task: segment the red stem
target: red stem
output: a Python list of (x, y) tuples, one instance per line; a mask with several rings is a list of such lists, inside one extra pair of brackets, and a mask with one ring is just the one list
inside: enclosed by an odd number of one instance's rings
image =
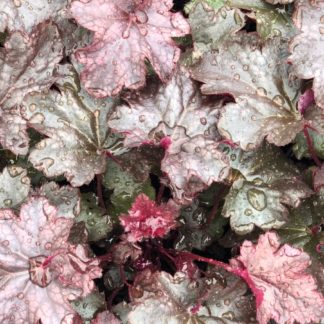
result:
[(112, 260), (112, 254), (110, 253), (105, 254), (100, 256), (95, 257), (101, 262), (111, 262)]
[(321, 163), (318, 158), (314, 149), (313, 142), (311, 137), (308, 131), (308, 128), (311, 128), (307, 125), (305, 125), (303, 131), (304, 135), (306, 139), (309, 152), (312, 158), (318, 167), (321, 167)]

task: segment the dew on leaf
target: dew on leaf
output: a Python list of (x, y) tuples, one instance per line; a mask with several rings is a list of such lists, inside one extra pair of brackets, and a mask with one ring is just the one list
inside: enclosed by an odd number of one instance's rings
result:
[(267, 199), (263, 191), (258, 189), (252, 188), (247, 191), (247, 197), (249, 202), (253, 208), (259, 211), (261, 211), (265, 209), (267, 205)]

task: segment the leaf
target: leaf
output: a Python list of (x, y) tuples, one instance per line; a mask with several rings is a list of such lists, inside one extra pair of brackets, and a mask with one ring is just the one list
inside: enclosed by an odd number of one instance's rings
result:
[(62, 85), (57, 85), (60, 91), (53, 90), (43, 93), (38, 93), (28, 96), (25, 100), (22, 109), (24, 117), (30, 126), (47, 137), (38, 143), (29, 155), (29, 159), (36, 169), (44, 172), (47, 177), (52, 177), (64, 174), (73, 186), (80, 186), (88, 183), (93, 179), (94, 175), (104, 173), (106, 166), (106, 158), (105, 154), (109, 151), (118, 154), (119, 138), (111, 134), (107, 126), (107, 121), (115, 105), (115, 101), (111, 99), (93, 99), (84, 90), (77, 91), (76, 87), (69, 83)]
[(21, 117), (19, 111), (15, 106), (20, 103), (25, 95), (33, 91), (39, 91), (48, 88), (55, 80), (53, 73), (54, 68), (58, 64), (62, 57), (62, 51), (63, 47), (56, 26), (51, 23), (44, 23), (34, 28), (31, 34), (26, 34), (20, 31), (16, 31), (9, 35), (3, 47), (0, 48), (0, 143), (6, 148), (11, 150), (16, 154), (26, 154), (28, 150), (28, 137), (26, 131), (26, 123)]
[(213, 101), (201, 96), (196, 84), (191, 81), (186, 72), (182, 71), (177, 73), (174, 77), (166, 86), (161, 85), (156, 90), (153, 85), (148, 92), (134, 98), (130, 97), (126, 98), (128, 105), (118, 106), (117, 110), (108, 123), (111, 128), (125, 135), (124, 146), (129, 147), (136, 147), (144, 144), (159, 145), (165, 148), (165, 155), (160, 168), (167, 175), (176, 200), (182, 203), (190, 202), (196, 193), (204, 189), (214, 181), (221, 181), (226, 178), (228, 171), (227, 161), (225, 157), (218, 149), (220, 137), (215, 128), (215, 123), (218, 118), (220, 101)]
[(284, 4), (284, 5), (294, 2), (294, 0), (264, 0), (268, 3), (273, 4), (275, 5), (278, 4)]
[(112, 230), (113, 225), (111, 217), (107, 215), (103, 215), (102, 212), (98, 206), (97, 197), (92, 193), (86, 193), (81, 195), (81, 211), (79, 215), (75, 220), (77, 222), (84, 222), (87, 230), (88, 234), (89, 241), (97, 241), (106, 237), (108, 233)]
[(260, 324), (267, 324), (270, 319), (280, 323), (293, 323), (296, 321), (300, 323), (308, 323), (312, 321), (319, 321), (323, 314), (323, 306), (324, 298), (317, 290), (316, 280), (306, 271), (310, 263), (310, 257), (305, 253), (300, 250), (287, 245), (280, 246), (279, 239), (276, 233), (272, 232), (268, 232), (263, 235), (261, 235), (256, 245), (249, 241), (245, 241), (241, 248), (240, 256), (231, 261), (232, 266), (236, 266), (239, 271), (246, 272), (246, 276), (249, 282), (253, 283), (258, 292), (256, 297), (257, 313), (257, 319)]
[(263, 48), (259, 39), (253, 34), (242, 33), (222, 43), (217, 54), (207, 53), (198, 65), (193, 68), (192, 76), (196, 79), (205, 83), (202, 87), (202, 92), (206, 94), (230, 94), (234, 96), (236, 103), (229, 103), (224, 107), (218, 124), (218, 128), (221, 134), (239, 145), (243, 150), (252, 150), (259, 146), (265, 137), (269, 142), (279, 146), (285, 145), (291, 142), (303, 127), (302, 118), (295, 107), (295, 100), (299, 90), (299, 82), (289, 77), (289, 66), (283, 63), (285, 56), (285, 44), (278, 39), (267, 41)]
[(324, 222), (323, 210), (324, 206), (324, 191), (320, 192), (305, 200), (298, 209), (294, 209), (290, 211), (290, 215), (288, 221), (278, 232), (282, 243), (287, 243), (297, 248), (301, 248), (313, 258), (317, 259), (322, 262), (324, 261), (323, 253), (319, 253), (316, 248), (324, 239), (324, 234), (320, 227), (323, 226)]
[(322, 163), (322, 164), (319, 168), (318, 166), (314, 172), (314, 184), (313, 184), (315, 191), (319, 191), (323, 186), (324, 188), (324, 163)]
[(73, 188), (70, 186), (64, 186), (60, 187), (57, 183), (53, 182), (49, 182), (42, 185), (40, 189), (36, 191), (35, 195), (44, 196), (48, 201), (51, 205), (56, 206), (57, 210), (57, 214), (61, 217), (68, 218), (73, 218), (77, 217), (80, 213), (80, 193), (78, 189)]
[(94, 287), (93, 279), (101, 276), (101, 270), (98, 266), (98, 260), (88, 258), (85, 246), (81, 245), (76, 246), (69, 244), (67, 240), (73, 220), (65, 218), (58, 218), (55, 207), (51, 206), (45, 198), (37, 197), (30, 199), (22, 206), (19, 217), (15, 216), (12, 211), (8, 209), (0, 211), (0, 238), (1, 242), (0, 251), (1, 256), (0, 307), (2, 311), (0, 315), (1, 322), (17, 322), (35, 323), (41, 320), (42, 322), (52, 324), (60, 323), (65, 316), (74, 312), (70, 305), (69, 301), (88, 294)]
[(112, 258), (114, 263), (120, 265), (126, 263), (126, 262), (129, 258), (133, 261), (134, 261), (139, 258), (142, 253), (141, 247), (135, 243), (132, 243), (127, 240), (126, 237), (122, 237), (122, 240), (118, 243), (113, 246), (112, 253)]
[(95, 290), (95, 291), (87, 295), (86, 297), (75, 300), (72, 301), (71, 304), (74, 310), (79, 314), (83, 321), (89, 321), (94, 318), (96, 313), (101, 310), (104, 310), (105, 306), (105, 300), (104, 295)]
[[(136, 179), (130, 173), (125, 171), (121, 166), (111, 159), (107, 160), (107, 169), (103, 181), (104, 186), (109, 189), (114, 191), (110, 196), (110, 200), (113, 206), (109, 210), (114, 216), (118, 216), (122, 213), (124, 213), (128, 211), (136, 197), (141, 193), (143, 193), (151, 199), (155, 199), (155, 191), (151, 184), (149, 178), (146, 182), (141, 182)], [(131, 163), (131, 161), (127, 161)]]
[(216, 49), (220, 42), (229, 37), (230, 37), (244, 26), (245, 16), (239, 9), (226, 8), (223, 3), (215, 7), (210, 1), (202, 0), (195, 1), (188, 6), (186, 11), (189, 15), (189, 21), (192, 31), (192, 35), (194, 43), (194, 48), (193, 57), (198, 58), (207, 51)]
[(80, 62), (86, 66), (81, 75), (81, 79), (85, 87), (90, 94), (97, 97), (103, 97), (118, 94), (124, 86), (131, 89), (136, 89), (144, 86), (146, 69), (145, 64), (145, 59), (149, 60), (155, 71), (164, 82), (168, 81), (173, 73), (180, 55), (180, 51), (170, 37), (180, 37), (190, 32), (190, 27), (180, 13), (169, 12), (173, 5), (171, 0), (160, 1), (156, 0), (131, 2), (127, 0), (118, 1), (114, 0), (91, 0), (86, 3), (82, 1), (73, 1), (70, 12), (80, 25), (94, 32), (93, 44), (77, 51), (76, 56)]
[(243, 235), (250, 232), (257, 226), (265, 230), (273, 228), (279, 228), (287, 222), (288, 210), (286, 205), (298, 207), (301, 199), (310, 195), (311, 191), (302, 182), (295, 179), (281, 181), (279, 180), (270, 184), (264, 184), (256, 181), (256, 183), (245, 181), (242, 179), (234, 182), (230, 192), (226, 198), (225, 204), (223, 208), (223, 216), (231, 218), (230, 223), (235, 232)]
[(30, 180), (27, 175), (27, 171), (19, 166), (15, 165), (10, 165), (12, 166), (5, 167), (0, 175), (0, 208), (13, 208), (17, 207), (27, 198), (30, 188)]
[(222, 213), (224, 217), (230, 217), (231, 228), (237, 233), (242, 235), (249, 233), (257, 226), (265, 230), (273, 228), (279, 228), (285, 224), (288, 219), (289, 211), (287, 207), (290, 206), (297, 208), (303, 198), (309, 197), (312, 193), (306, 184), (299, 179), (299, 171), (290, 164), (288, 159), (275, 147), (268, 145), (264, 145), (256, 151), (250, 152), (245, 152), (239, 149), (231, 149), (228, 147), (224, 147), (225, 152), (230, 156), (231, 167), (239, 171), (243, 175), (235, 180), (229, 193), (226, 198)]
[(43, 0), (33, 0), (32, 4), (25, 0), (2, 0), (0, 4), (0, 32), (3, 32), (6, 28), (10, 31), (19, 30), (29, 32), (37, 25), (49, 19), (53, 19), (62, 16), (66, 16), (67, 6), (70, 0), (57, 0), (53, 1)]
[(164, 237), (171, 229), (176, 227), (177, 223), (175, 219), (178, 215), (178, 209), (175, 204), (170, 200), (167, 204), (163, 203), (158, 207), (155, 202), (151, 200), (144, 194), (140, 194), (136, 199), (128, 213), (129, 215), (123, 214), (119, 217), (122, 225), (127, 233), (127, 240), (130, 242), (135, 242), (140, 241), (144, 238)]
[(165, 272), (157, 272), (143, 271), (135, 280), (135, 288), (139, 295), (131, 294), (131, 309), (127, 317), (128, 323), (145, 323), (149, 324), (154, 323), (154, 319), (159, 318), (161, 323), (173, 323), (177, 324), (186, 323), (214, 323), (218, 322), (228, 324), (235, 320), (246, 323), (253, 323), (253, 310), (251, 306), (251, 301), (244, 294), (247, 290), (245, 284), (240, 280), (229, 274), (221, 273), (209, 273), (205, 279), (199, 278), (189, 279), (183, 272), (177, 272), (172, 276)]
[[(306, 138), (302, 132), (299, 132), (294, 140), (294, 144), (292, 148), (295, 155), (297, 159), (308, 158), (310, 158), (309, 149)], [(324, 135), (321, 135), (317, 132), (310, 129), (309, 128), (308, 132), (313, 144), (315, 154), (319, 157), (319, 158), (324, 159)]]
[(296, 8), (294, 14), (294, 21), (300, 32), (293, 40), (290, 45), (290, 49), (292, 53), (288, 61), (292, 63), (294, 72), (298, 77), (306, 79), (314, 78), (313, 88), (317, 105), (324, 109), (324, 81), (323, 76), (320, 71), (323, 70), (324, 52), (324, 20), (323, 16), (324, 4), (324, 0), (316, 1), (302, 0), (297, 2)]
[(226, 5), (234, 8), (238, 8), (251, 11), (246, 15), (251, 18), (256, 20), (257, 33), (264, 40), (272, 38), (279, 37), (286, 39), (290, 39), (295, 33), (295, 29), (291, 18), (287, 12), (268, 4), (262, 0), (227, 0)]
[(108, 311), (104, 311), (96, 315), (96, 318), (90, 323), (93, 324), (108, 324), (106, 323), (113, 324), (118, 324), (122, 323), (114, 316), (114, 314)]
[(218, 217), (218, 215), (209, 223), (208, 216), (208, 212), (206, 208), (202, 208), (198, 200), (194, 200), (192, 204), (182, 209), (180, 214), (179, 221), (180, 225), (178, 231), (178, 237), (175, 243), (175, 248), (178, 250), (189, 250), (196, 249), (203, 250), (215, 240), (221, 237), (223, 233), (223, 226), (225, 226), (226, 222), (222, 217)]
[[(315, 105), (309, 105), (307, 109), (304, 114), (304, 118), (308, 126), (307, 130), (312, 141), (312, 146), (313, 144), (315, 154), (320, 158), (324, 159), (324, 111)], [(293, 151), (297, 158), (300, 159), (305, 157), (310, 158), (309, 149), (308, 145), (307, 140), (303, 132), (299, 132), (294, 141)]]

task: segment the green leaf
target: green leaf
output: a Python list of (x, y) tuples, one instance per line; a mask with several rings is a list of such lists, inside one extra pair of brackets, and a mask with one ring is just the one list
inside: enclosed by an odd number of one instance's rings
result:
[(249, 233), (257, 226), (265, 230), (273, 228), (279, 228), (284, 225), (288, 219), (289, 211), (287, 206), (298, 207), (302, 199), (310, 196), (312, 192), (308, 186), (299, 178), (299, 172), (284, 155), (280, 150), (270, 145), (264, 145), (256, 151), (252, 152), (245, 152), (239, 149), (232, 149), (228, 146), (224, 147), (224, 152), (228, 154), (230, 158), (231, 167), (241, 173), (240, 179), (235, 180), (229, 193), (226, 198), (223, 210), (223, 217), (230, 217), (230, 223), (233, 230), (237, 233), (242, 235)]
[(111, 159), (107, 160), (107, 169), (103, 179), (104, 186), (108, 189), (113, 190), (113, 192), (110, 197), (111, 202), (113, 206), (109, 206), (109, 212), (114, 216), (118, 216), (123, 213), (126, 213), (130, 208), (134, 200), (140, 193), (144, 193), (151, 199), (155, 200), (155, 192), (153, 187), (152, 187), (149, 179), (143, 182), (138, 180), (128, 172), (124, 170), (121, 166)]
[(179, 223), (182, 225), (178, 228), (179, 232), (178, 237), (175, 243), (175, 248), (178, 250), (189, 250), (196, 249), (203, 250), (215, 240), (221, 237), (224, 231), (223, 227), (224, 227), (227, 222), (224, 218), (220, 217), (220, 208), (219, 211), (212, 220), (209, 220), (208, 217), (210, 213), (210, 208), (205, 208), (201, 206), (203, 204), (199, 204), (199, 200), (195, 200), (191, 205), (183, 209), (182, 210), (179, 219)]
[(78, 222), (84, 222), (86, 228), (88, 232), (89, 241), (97, 241), (106, 237), (108, 233), (112, 230), (113, 224), (111, 217), (108, 215), (102, 215), (102, 212), (98, 205), (97, 198), (94, 193), (86, 193), (81, 195), (81, 211), (79, 215), (75, 221)]
[(288, 243), (302, 249), (320, 261), (324, 263), (324, 254), (317, 251), (316, 246), (324, 241), (324, 231), (320, 229), (324, 224), (324, 189), (321, 192), (305, 200), (298, 209), (291, 210), (289, 220), (278, 232), (283, 243)]

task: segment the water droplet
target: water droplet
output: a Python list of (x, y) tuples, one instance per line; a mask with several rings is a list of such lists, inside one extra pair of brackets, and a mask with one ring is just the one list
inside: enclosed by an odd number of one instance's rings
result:
[(230, 157), (231, 160), (234, 161), (236, 160), (236, 154), (231, 154)]
[(3, 200), (3, 202), (6, 207), (10, 207), (12, 204), (12, 200), (10, 199), (7, 199)]
[(148, 21), (148, 17), (146, 13), (145, 12), (141, 10), (137, 10), (135, 14), (136, 20), (139, 23), (144, 24)]
[(36, 104), (32, 103), (31, 105), (30, 103), (29, 109), (32, 113), (33, 112), (35, 111), (37, 107)]
[(245, 209), (244, 214), (247, 216), (253, 215), (251, 214), (253, 213), (251, 209), (247, 208), (249, 209)]
[(262, 96), (266, 96), (267, 94), (267, 93), (266, 89), (265, 89), (261, 87), (257, 88), (257, 92), (256, 90), (257, 95)]
[(263, 180), (260, 178), (255, 178), (253, 181), (254, 184), (258, 186), (262, 185), (263, 184)]
[(195, 151), (196, 153), (200, 153), (201, 152), (201, 148), (199, 147), (195, 147)]
[(243, 20), (241, 16), (237, 10), (235, 10), (234, 17), (235, 23), (239, 25), (241, 25), (243, 22)]
[(224, 305), (229, 306), (230, 304), (230, 300), (229, 299), (225, 299), (224, 301)]
[(222, 314), (222, 318), (229, 319), (227, 320), (233, 321), (235, 318), (235, 314), (231, 311), (227, 311), (229, 312), (226, 312)]
[(125, 40), (126, 39), (129, 38), (130, 34), (129, 28), (127, 28), (127, 29), (123, 31), (122, 36)]
[(35, 114), (30, 118), (29, 123), (34, 124), (41, 124), (43, 123), (45, 119), (44, 115), (40, 113), (37, 113)]
[(7, 246), (9, 246), (10, 243), (9, 240), (4, 240), (2, 243), (2, 245)]
[(243, 65), (243, 69), (244, 71), (248, 71), (249, 69), (249, 65)]
[(240, 79), (240, 75), (239, 74), (235, 74), (234, 77), (235, 80), (239, 80)]
[(91, 219), (87, 221), (87, 224), (90, 226), (94, 226), (95, 225), (95, 221), (92, 219)]
[(223, 19), (224, 17), (224, 20), (227, 16), (227, 13), (225, 8), (223, 6), (220, 10), (220, 13)]
[(205, 117), (201, 117), (203, 118), (200, 118), (200, 122), (202, 125), (206, 125), (207, 123), (207, 119)]
[(282, 34), (280, 30), (275, 28), (273, 30), (273, 35), (276, 36), (281, 36)]
[(44, 247), (45, 247), (46, 250), (50, 250), (52, 247), (52, 243), (48, 242), (47, 242)]
[(139, 117), (139, 121), (142, 122), (146, 121), (145, 120), (145, 116), (144, 115), (140, 115)]
[(40, 142), (35, 145), (35, 148), (39, 150), (43, 150), (46, 146), (46, 144), (45, 140), (44, 140)]
[(20, 292), (19, 294), (18, 292), (17, 298), (19, 299), (23, 299), (24, 297), (24, 293)]
[(273, 99), (274, 102), (278, 105), (282, 106), (285, 102), (284, 98), (282, 96), (278, 95), (276, 95)]
[(46, 170), (47, 170), (55, 163), (54, 159), (47, 157), (49, 158), (44, 158), (36, 165), (34, 166), (38, 166)]
[(267, 205), (267, 200), (265, 195), (263, 191), (258, 189), (252, 188), (253, 189), (249, 189), (247, 193), (247, 197), (249, 202), (253, 208), (259, 211), (261, 211), (265, 209)]
[(16, 7), (20, 7), (22, 5), (21, 0), (14, 0), (14, 4)]

